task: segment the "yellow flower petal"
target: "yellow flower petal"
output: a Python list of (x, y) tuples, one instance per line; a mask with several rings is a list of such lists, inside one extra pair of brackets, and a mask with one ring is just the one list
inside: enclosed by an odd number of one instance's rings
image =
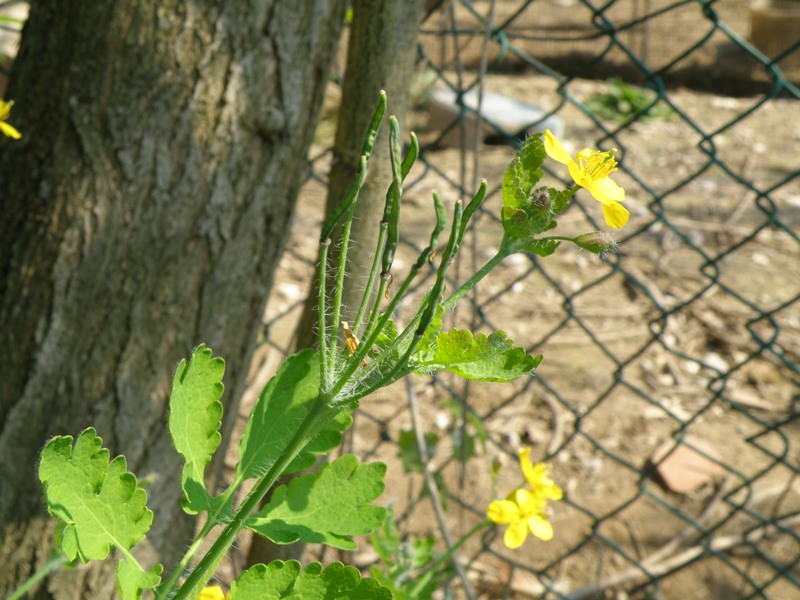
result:
[(224, 600), (229, 598), (229, 593), (225, 594), (220, 586), (215, 585), (213, 586), (208, 586), (203, 589), (198, 597), (198, 600)]
[(12, 126), (0, 120), (0, 132), (11, 138), (16, 139), (20, 139), (22, 136), (22, 134)]
[(545, 132), (544, 141), (545, 149), (548, 156), (552, 159), (563, 164), (569, 165), (570, 162), (573, 162), (568, 152), (564, 148), (560, 141), (547, 129)]
[(534, 468), (531, 460), (530, 459), (530, 455), (533, 450), (529, 447), (522, 447), (519, 451), (519, 457), (520, 465), (523, 471), (526, 480), (530, 482), (530, 477), (534, 471)]
[(608, 177), (617, 170), (616, 150), (602, 151), (585, 148), (578, 152), (574, 159), (568, 154), (561, 143), (548, 129), (545, 133), (545, 149), (548, 156), (554, 160), (567, 165), (570, 175), (577, 185), (586, 189), (602, 204), (605, 220), (610, 227), (619, 228), (625, 225), (629, 217), (629, 212), (617, 204), (625, 200), (625, 190)]
[(493, 522), (497, 524), (506, 524), (511, 523), (520, 519), (520, 510), (518, 505), (512, 501), (508, 500), (499, 500), (491, 503), (487, 510), (487, 517)]
[(553, 538), (554, 532), (551, 524), (541, 515), (536, 515), (527, 519), (527, 526), (529, 529), (531, 534), (544, 541), (548, 541)]
[(602, 203), (607, 204), (617, 202), (623, 202), (625, 199), (625, 190), (608, 177), (592, 180), (589, 185), (584, 186), (592, 195), (596, 199)]
[(619, 203), (613, 203), (611, 204), (603, 204), (602, 207), (604, 218), (608, 226), (614, 228), (621, 228), (627, 223), (630, 215), (629, 211)]
[(522, 448), (519, 452), (521, 467), (526, 480), (531, 487), (533, 492), (539, 496), (553, 500), (559, 500), (563, 498), (563, 492), (549, 476), (549, 467), (543, 463), (532, 464), (530, 458), (531, 448)]
[(520, 519), (524, 519), (533, 514), (543, 513), (547, 503), (545, 497), (536, 490), (518, 489), (513, 492), (508, 499), (515, 503), (519, 507)]
[(528, 533), (528, 524), (524, 521), (519, 521), (510, 525), (509, 526), (504, 535), (504, 544), (510, 549), (515, 549), (521, 546), (524, 542)]

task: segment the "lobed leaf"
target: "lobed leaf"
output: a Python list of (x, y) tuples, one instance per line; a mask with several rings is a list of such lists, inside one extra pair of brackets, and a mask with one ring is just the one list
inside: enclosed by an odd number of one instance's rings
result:
[(415, 364), (415, 372), (425, 374), (438, 370), (445, 370), (469, 379), (484, 381), (511, 381), (529, 373), (540, 363), (541, 356), (535, 358), (527, 354), (524, 349), (513, 346), (513, 342), (509, 340), (504, 332), (498, 331), (487, 336), (483, 334), (473, 335), (471, 331), (454, 329), (447, 332), (439, 332), (434, 347), (419, 355), (420, 360)]
[(362, 578), (357, 569), (337, 562), (329, 565), (323, 570), (321, 563), (311, 563), (303, 571), (298, 561), (272, 561), (269, 565), (259, 564), (246, 570), (231, 587), (231, 600), (392, 600), (392, 593), (373, 579)]
[(339, 413), (317, 434), (311, 439), (303, 449), (287, 467), (282, 474), (286, 475), (307, 469), (315, 465), (318, 456), (328, 454), (342, 443), (342, 433), (352, 425), (353, 419), (351, 413), (345, 410)]
[(540, 133), (536, 133), (525, 141), (514, 158), (507, 167), (502, 182), (502, 192), (504, 206), (521, 207), (525, 200), (529, 195), (533, 187), (542, 177), (541, 165), (543, 164), (546, 155)]
[(118, 566), (116, 586), (119, 594), (122, 600), (141, 600), (143, 590), (151, 589), (157, 586), (161, 580), (162, 565), (157, 565), (151, 569), (146, 571), (142, 569), (137, 565), (125, 560), (121, 560)]
[[(139, 485), (134, 475), (128, 472), (125, 457), (120, 455), (109, 462), (109, 453), (93, 428), (81, 432), (73, 447), (73, 436), (58, 436), (49, 441), (42, 451), (38, 475), (44, 487), (49, 512), (65, 523), (61, 539), (61, 551), (71, 560), (78, 558), (83, 562), (105, 559), (114, 546), (127, 555), (132, 547), (144, 538), (151, 525), (153, 514), (146, 506), (146, 492)], [(140, 597), (141, 591), (157, 584), (161, 570), (160, 564), (146, 572), (132, 560), (122, 560), (118, 569), (118, 586), (126, 599)]]
[(268, 504), (248, 521), (246, 526), (277, 543), (284, 544), (300, 541), (308, 543), (323, 543), (340, 549), (353, 549), (357, 547), (350, 536), (369, 534), (382, 525), (386, 517), (386, 509), (371, 504), (384, 490), (383, 478), (387, 467), (382, 463), (360, 464), (356, 456), (346, 455), (322, 467), (318, 472), (293, 479), (289, 484), (276, 488)]
[(169, 428), (174, 445), (185, 461), (181, 479), (184, 498), (181, 503), (185, 511), (190, 514), (214, 509), (214, 501), (206, 489), (204, 478), (205, 469), (221, 441), (220, 429), (223, 407), (220, 401), (224, 388), (222, 381), (224, 373), (224, 362), (220, 357), (212, 358), (212, 350), (201, 344), (193, 353), (188, 364), (183, 359), (179, 364), (174, 377), (170, 403)]
[[(251, 414), (239, 447), (240, 460), (237, 466), (236, 483), (248, 478), (257, 477), (271, 467), (281, 454), (302, 422), (311, 404), (319, 395), (319, 355), (310, 348), (288, 357), (264, 388)], [(351, 420), (342, 418), (328, 426), (329, 431), (348, 426)], [(295, 459), (295, 466), (312, 455), (313, 447), (300, 454), (307, 457)]]

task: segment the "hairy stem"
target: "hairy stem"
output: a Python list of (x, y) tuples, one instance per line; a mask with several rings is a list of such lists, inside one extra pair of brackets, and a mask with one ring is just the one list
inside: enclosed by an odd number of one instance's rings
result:
[(298, 429), (278, 459), (258, 481), (212, 546), (179, 589), (174, 600), (192, 600), (210, 578), (241, 530), (245, 527), (246, 521), (258, 508), (264, 497), (286, 468), (319, 430), (339, 412), (329, 406), (329, 398), (319, 395)]

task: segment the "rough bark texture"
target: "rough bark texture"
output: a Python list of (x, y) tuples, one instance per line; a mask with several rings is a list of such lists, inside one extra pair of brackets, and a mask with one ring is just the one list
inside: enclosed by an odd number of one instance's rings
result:
[[(154, 478), (147, 495), (156, 518), (146, 543), (168, 569), (190, 539), (192, 524), (178, 507), (180, 463), (166, 432), (166, 404), (176, 363), (202, 342), (226, 359), (226, 398), (241, 389), (276, 262), (282, 250), (343, 15), (345, 0), (225, 2), (214, 0), (126, 0), (118, 2), (42, 1), (33, 3), (8, 93), (16, 102), (13, 122), (25, 135), (21, 143), (0, 142), (0, 215), (0, 529), (0, 595), (5, 595), (48, 559), (53, 523), (45, 514), (36, 472), (37, 453), (50, 435), (75, 434), (92, 424), (114, 454), (123, 453), (137, 476)], [(105, 598), (113, 595), (113, 566), (60, 572), (37, 591), (37, 598)], [(142, 560), (149, 567), (156, 556)]]

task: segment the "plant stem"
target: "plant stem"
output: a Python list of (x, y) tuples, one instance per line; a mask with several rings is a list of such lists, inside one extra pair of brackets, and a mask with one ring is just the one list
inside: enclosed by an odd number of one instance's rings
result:
[[(158, 596), (168, 597), (173, 591), (180, 576), (184, 573), (193, 557), (202, 545), (209, 533), (219, 522), (216, 515), (213, 516), (209, 514), (207, 521), (191, 545), (187, 550), (176, 567), (173, 570), (165, 582), (158, 587)], [(229, 495), (235, 489), (231, 487), (225, 494)], [(224, 500), (223, 504), (228, 503)]]
[(353, 324), (352, 330), (356, 336), (360, 336), (360, 329), (367, 307), (372, 296), (375, 280), (380, 269), (380, 261), (387, 235), (388, 222), (381, 221), (379, 228), (379, 233), (374, 256), (366, 287), (360, 304), (358, 312)]
[(320, 241), (320, 247), (318, 267), (318, 327), (320, 362), (321, 385), (324, 389), (328, 387), (329, 383), (327, 379), (328, 375), (328, 366), (327, 337), (325, 317), (326, 297), (326, 281), (327, 257), (331, 241), (329, 237)]
[(338, 410), (330, 408), (327, 397), (319, 395), (298, 429), (278, 459), (256, 484), (220, 535), (177, 592), (174, 600), (192, 600), (211, 577), (219, 563), (223, 558), (250, 516), (257, 510), (264, 497), (291, 462), (306, 445), (308, 441), (319, 429), (337, 414)]
[(43, 579), (63, 565), (70, 562), (68, 558), (63, 554), (49, 561), (32, 575), (30, 578), (23, 583), (6, 598), (6, 600), (17, 600), (22, 598)]
[(330, 333), (330, 339), (326, 340), (323, 335), (320, 339), (320, 345), (329, 344), (328, 368), (329, 374), (324, 381), (331, 381), (336, 368), (341, 312), (341, 308), (348, 251), (353, 218), (357, 200), (353, 200), (349, 211), (347, 212), (343, 228), (341, 242), (339, 250), (339, 260), (337, 277), (334, 289), (333, 310)]
[(454, 553), (470, 538), (482, 529), (494, 524), (487, 519), (478, 523), (457, 541), (430, 566), (426, 568), (425, 573), (422, 577), (418, 579), (411, 591), (409, 597), (414, 598), (418, 597), (426, 584), (433, 578), (440, 567), (446, 562), (450, 561)]
[(502, 246), (495, 256), (490, 259), (481, 269), (474, 274), (451, 295), (442, 304), (444, 311), (452, 309), (459, 300), (473, 289), (482, 279), (511, 253)]

